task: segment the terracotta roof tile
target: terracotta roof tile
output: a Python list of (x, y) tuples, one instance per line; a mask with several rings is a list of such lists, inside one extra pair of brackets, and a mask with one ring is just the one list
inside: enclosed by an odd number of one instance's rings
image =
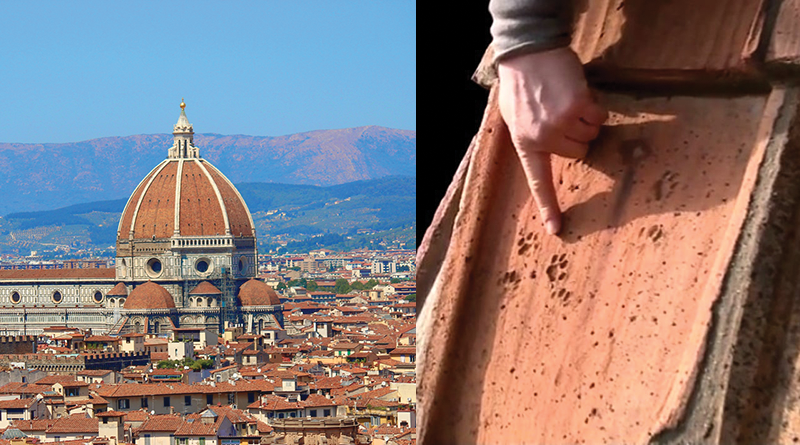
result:
[(63, 375), (52, 375), (50, 376), (46, 376), (33, 383), (39, 385), (45, 385), (50, 386), (56, 383), (68, 383), (76, 380), (73, 376)]
[(262, 398), (259, 408), (263, 410), (276, 411), (291, 410), (295, 410), (302, 409), (301, 403), (295, 402), (287, 402), (284, 398), (272, 395), (267, 396)]
[(219, 294), (223, 293), (216, 287), (208, 281), (203, 281), (199, 284), (189, 292), (190, 295), (201, 294), (199, 295)]
[(124, 422), (143, 422), (147, 420), (150, 416), (149, 412), (142, 410), (138, 410), (136, 411), (129, 411), (125, 413), (125, 417)]
[(264, 282), (254, 278), (247, 281), (240, 288), (238, 294), (242, 306), (276, 305), (280, 305), (280, 298), (274, 290)]
[(46, 431), (48, 434), (59, 433), (84, 433), (87, 435), (97, 435), (99, 422), (99, 418), (86, 418), (85, 414), (81, 413), (68, 417), (64, 417), (57, 419), (51, 427)]
[(45, 431), (55, 423), (55, 419), (36, 419), (32, 420), (16, 420), (12, 421), (12, 427), (19, 429), (24, 432), (41, 431)]
[(105, 295), (110, 296), (127, 296), (128, 294), (127, 288), (124, 283), (120, 282), (115, 285), (116, 286)]
[(124, 306), (125, 309), (152, 309), (156, 308), (160, 309), (176, 307), (172, 296), (163, 286), (151, 281), (147, 281), (134, 289), (126, 300)]
[(325, 396), (318, 394), (311, 394), (302, 402), (304, 407), (309, 408), (314, 407), (337, 406), (337, 404), (334, 400), (326, 398)]
[(177, 431), (183, 422), (183, 420), (180, 415), (155, 415), (144, 421), (138, 429), (139, 432), (173, 432)]
[(35, 398), (28, 398), (24, 399), (0, 400), (0, 409), (8, 409), (27, 408), (31, 406), (36, 400)]

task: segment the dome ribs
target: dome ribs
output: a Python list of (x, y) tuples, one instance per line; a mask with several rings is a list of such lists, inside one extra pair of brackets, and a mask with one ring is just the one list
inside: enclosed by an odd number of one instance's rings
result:
[(177, 168), (177, 162), (169, 162), (158, 174), (146, 191), (139, 208), (135, 223), (134, 234), (135, 238), (149, 238), (154, 236), (158, 238), (167, 238), (172, 235), (174, 219), (174, 202), (175, 175)]
[(223, 175), (212, 165), (206, 162), (207, 170), (214, 180), (218, 187), (224, 201), (230, 226), (231, 234), (235, 236), (251, 237), (254, 236), (251, 218), (248, 210), (244, 201), (229, 180)]
[(203, 236), (222, 235), (217, 227), (224, 227), (222, 212), (214, 188), (197, 162), (185, 162), (183, 169), (183, 176), (181, 186), (181, 236)]
[[(161, 164), (148, 175), (134, 192), (121, 218), (119, 237), (127, 239), (133, 223), (134, 239), (169, 238), (175, 235), (186, 236), (226, 236), (226, 228), (230, 227), (230, 236), (254, 237), (254, 233), (251, 219), (245, 203), (232, 184), (210, 163), (200, 160), (182, 160), (182, 168), (180, 160), (170, 160), (165, 164)], [(180, 230), (176, 231), (176, 221)]]
[(127, 238), (131, 230), (131, 225), (135, 211), (140, 198), (151, 178), (158, 171), (162, 164), (159, 164), (143, 179), (137, 187), (126, 205), (125, 209), (121, 218), (118, 233), (118, 237)]
[(200, 196), (204, 193), (204, 189), (208, 187), (198, 176), (198, 172), (194, 162), (189, 161), (184, 164), (180, 195), (181, 196), (180, 233), (183, 236), (200, 236), (204, 235), (202, 228), (202, 220), (208, 217), (202, 213), (199, 203)]
[(200, 161), (196, 160), (190, 164), (196, 175), (197, 184), (202, 184), (200, 189), (203, 193), (198, 193), (197, 198), (197, 203), (199, 212), (196, 216), (198, 220), (199, 234), (209, 236), (225, 234), (226, 221), (223, 211), (224, 205), (219, 199), (217, 190), (219, 186), (214, 184), (216, 181), (207, 172), (203, 165)]
[(162, 187), (157, 189), (156, 201), (154, 231), (155, 238), (168, 238), (173, 235), (174, 215), (174, 194), (177, 169), (177, 162), (172, 162), (162, 171), (163, 177)]

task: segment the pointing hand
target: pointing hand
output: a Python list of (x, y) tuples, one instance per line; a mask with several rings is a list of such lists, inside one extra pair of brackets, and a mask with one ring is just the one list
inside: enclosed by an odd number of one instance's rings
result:
[(557, 234), (561, 228), (561, 214), (554, 186), (551, 165), (551, 154), (572, 158), (583, 158), (588, 150), (588, 143), (597, 137), (601, 126), (608, 117), (608, 113), (595, 99), (587, 84), (581, 63), (576, 54), (569, 48), (560, 48), (543, 52), (522, 54), (503, 59), (498, 63), (499, 91), (498, 101), (501, 114), (508, 127), (512, 142), (519, 157), (534, 199), (538, 207), (545, 228), (549, 234)]

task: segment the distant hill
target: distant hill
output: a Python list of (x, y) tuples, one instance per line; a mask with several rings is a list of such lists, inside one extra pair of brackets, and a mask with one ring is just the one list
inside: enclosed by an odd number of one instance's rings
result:
[[(262, 252), (276, 247), (279, 242), (299, 251), (314, 248), (350, 249), (360, 247), (398, 247), (402, 244), (407, 248), (413, 248), (416, 240), (416, 177), (391, 176), (378, 179), (351, 182), (327, 187), (306, 185), (268, 183), (245, 183), (236, 185), (253, 216)], [(128, 198), (124, 198), (78, 204), (47, 211), (12, 213), (0, 219), (0, 253), (17, 253), (28, 254), (30, 250), (45, 251), (64, 245), (71, 249), (99, 249), (115, 245), (117, 225)]]
[[(412, 176), (416, 175), (416, 132), (373, 126), (333, 130), (321, 130), (276, 137), (235, 135), (196, 134), (194, 139), (202, 156), (212, 162), (234, 183), (274, 183), (328, 186), (395, 175)], [(0, 178), (0, 215), (16, 212), (48, 210), (81, 203), (127, 198), (142, 178), (159, 162), (165, 158), (172, 141), (172, 134), (158, 134), (103, 138), (80, 142), (59, 144), (26, 144), (0, 143), (0, 168), (4, 173)]]

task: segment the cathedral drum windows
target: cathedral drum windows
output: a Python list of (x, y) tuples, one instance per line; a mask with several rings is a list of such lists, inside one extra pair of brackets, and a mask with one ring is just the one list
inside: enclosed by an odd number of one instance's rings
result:
[(200, 258), (195, 261), (194, 266), (195, 272), (200, 275), (205, 277), (210, 275), (213, 271), (213, 262), (209, 258), (203, 257), (205, 258)]
[(103, 303), (104, 297), (103, 293), (101, 291), (97, 290), (92, 294), (92, 299), (94, 303), (99, 304)]
[(238, 261), (238, 270), (240, 274), (245, 274), (247, 269), (248, 263), (247, 257), (243, 256), (241, 256)]
[(145, 269), (147, 274), (152, 278), (156, 278), (160, 276), (163, 270), (163, 266), (160, 260), (156, 258), (152, 258), (147, 261)]
[(20, 303), (22, 299), (20, 293), (16, 291), (13, 291), (10, 296), (10, 299), (11, 303), (16, 304)]
[(60, 291), (56, 290), (51, 295), (51, 300), (56, 304), (60, 304), (63, 300), (63, 295)]

